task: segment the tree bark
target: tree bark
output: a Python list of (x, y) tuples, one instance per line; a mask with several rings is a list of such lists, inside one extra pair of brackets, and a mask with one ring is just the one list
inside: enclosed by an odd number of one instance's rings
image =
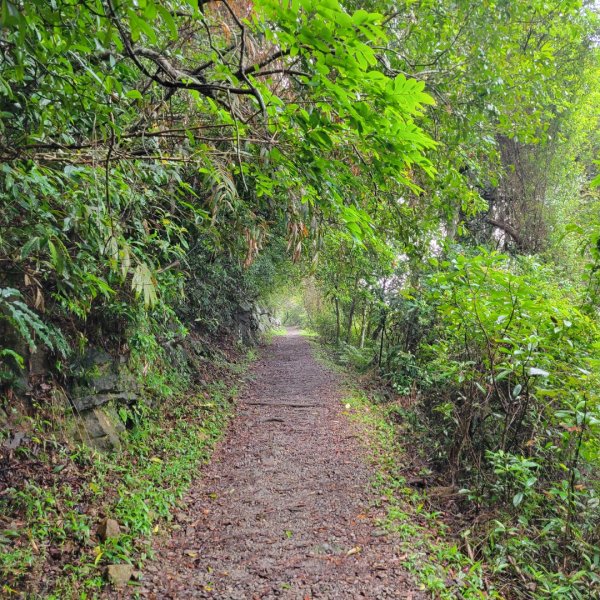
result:
[(367, 311), (369, 303), (365, 298), (362, 315), (361, 331), (360, 340), (360, 348), (363, 349), (366, 335), (367, 325)]
[(384, 312), (382, 323), (381, 331), (380, 346), (378, 363), (378, 367), (381, 368), (382, 360), (382, 356), (384, 344), (385, 332), (386, 322), (387, 312)]
[(339, 300), (337, 296), (334, 299), (335, 308), (336, 314), (336, 345), (339, 345), (340, 339), (340, 319)]
[(488, 217), (485, 220), (485, 222), (501, 230), (511, 236), (517, 245), (517, 247), (521, 247), (523, 243), (522, 239), (518, 232), (511, 226), (505, 223), (500, 222), (492, 218)]
[(355, 282), (354, 290), (354, 294), (352, 299), (348, 317), (348, 320), (346, 334), (346, 342), (350, 344), (350, 339), (352, 326), (356, 304), (359, 278), (357, 274)]

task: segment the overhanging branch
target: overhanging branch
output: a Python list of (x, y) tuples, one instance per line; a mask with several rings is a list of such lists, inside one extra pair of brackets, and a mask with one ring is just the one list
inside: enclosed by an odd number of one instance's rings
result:
[(521, 237), (517, 231), (513, 227), (508, 224), (501, 222), (489, 217), (486, 217), (485, 222), (501, 230), (511, 236), (518, 246), (522, 246), (523, 241)]

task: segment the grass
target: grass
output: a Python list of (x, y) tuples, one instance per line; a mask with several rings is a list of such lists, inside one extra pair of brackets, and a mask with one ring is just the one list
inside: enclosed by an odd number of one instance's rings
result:
[(334, 362), (322, 346), (314, 344), (316, 357), (329, 368), (343, 374), (347, 390), (343, 399), (344, 413), (351, 421), (358, 423), (362, 442), (368, 450), (376, 471), (372, 483), (378, 503), (385, 506), (386, 517), (376, 525), (394, 534), (400, 543), (404, 567), (412, 573), (421, 590), (428, 591), (438, 598), (445, 600), (461, 598), (465, 600), (502, 597), (487, 581), (483, 565), (461, 552), (455, 539), (448, 535), (438, 513), (428, 511), (426, 494), (417, 492), (407, 484), (402, 472), (411, 461), (400, 441), (402, 433), (396, 419), (392, 418), (394, 408), (372, 402), (367, 392), (352, 382), (351, 374)]
[(308, 338), (318, 338), (319, 334), (313, 330), (309, 328), (303, 328), (301, 329), (300, 330), (300, 335), (301, 335)]
[[(230, 365), (230, 381), (212, 383), (190, 395), (169, 397), (160, 406), (160, 410), (142, 406), (132, 415), (127, 415), (137, 423), (124, 439), (122, 451), (111, 454), (102, 454), (84, 446), (75, 447), (53, 441), (52, 436), (43, 437), (42, 427), (26, 448), (20, 448), (23, 461), (35, 460), (44, 466), (47, 476), (39, 481), (35, 478), (20, 487), (0, 496), (0, 513), (13, 516), (12, 524), (0, 533), (0, 596), (5, 597), (22, 597), (23, 588), (31, 591), (31, 596), (51, 599), (78, 598), (82, 600), (98, 596), (105, 583), (102, 570), (106, 564), (127, 563), (139, 570), (152, 553), (151, 544), (153, 536), (170, 530), (173, 513), (198, 473), (198, 467), (209, 460), (216, 442), (222, 436), (233, 410), (233, 399), (237, 393), (236, 383), (255, 354), (251, 352), (245, 362)], [(93, 534), (102, 515), (116, 519), (121, 526), (122, 534), (101, 544)], [(59, 573), (47, 568), (56, 554), (69, 559), (61, 561)]]
[(278, 327), (272, 327), (267, 330), (263, 335), (263, 339), (265, 343), (270, 344), (274, 337), (287, 335), (288, 332), (286, 327), (280, 326)]
[(270, 334), (273, 336), (283, 336), (287, 335), (288, 331), (286, 327), (281, 326), (279, 327), (275, 327), (270, 330)]

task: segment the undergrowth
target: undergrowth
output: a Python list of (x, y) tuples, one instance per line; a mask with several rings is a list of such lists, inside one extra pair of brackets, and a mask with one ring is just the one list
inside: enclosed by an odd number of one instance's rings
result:
[[(152, 537), (169, 529), (173, 511), (187, 491), (200, 465), (208, 461), (231, 416), (239, 378), (254, 357), (251, 351), (244, 361), (227, 365), (228, 380), (209, 383), (189, 395), (175, 394), (155, 408), (141, 404), (124, 415), (133, 425), (119, 453), (103, 454), (84, 446), (74, 446), (58, 442), (51, 434), (45, 434), (42, 423), (34, 423), (34, 433), (29, 444), (18, 448), (23, 462), (35, 461), (43, 475), (24, 482), (19, 488), (8, 488), (0, 497), (0, 513), (13, 517), (7, 528), (0, 533), (0, 564), (1, 596), (18, 597), (24, 588), (49, 599), (76, 598), (85, 599), (95, 597), (104, 585), (103, 571), (106, 564), (127, 563), (139, 570), (152, 553)], [(102, 517), (115, 518), (121, 526), (121, 535), (101, 543), (94, 533)]]
[(370, 335), (345, 335), (350, 344), (330, 334), (331, 326), (344, 321), (332, 310), (328, 315), (329, 328), (318, 329), (325, 340), (335, 342), (335, 359), (354, 372), (369, 372), (392, 422), (402, 443), (419, 449), (428, 472), (409, 476), (411, 487), (427, 489), (430, 504), (437, 507), (470, 558), (484, 563), (496, 587), (508, 598), (567, 598), (579, 600), (600, 596), (600, 415), (598, 353), (600, 342), (596, 309), (588, 304), (577, 285), (564, 279), (556, 266), (532, 257), (516, 257), (482, 248), (449, 250), (444, 260), (433, 259), (421, 271), (421, 285), (399, 287), (381, 306), (379, 323), (363, 319), (363, 324), (371, 327)]
[(458, 545), (446, 531), (446, 525), (439, 519), (440, 513), (427, 509), (427, 496), (408, 486), (402, 471), (409, 459), (403, 446), (398, 443), (398, 434), (390, 413), (393, 409), (374, 404), (365, 392), (355, 389), (350, 391), (344, 400), (347, 415), (365, 427), (365, 443), (369, 446), (377, 471), (373, 484), (379, 499), (386, 505), (386, 516), (379, 525), (398, 536), (404, 553), (404, 565), (416, 578), (422, 590), (428, 590), (441, 599), (452, 599), (501, 598), (500, 594), (487, 581), (482, 563), (471, 559), (459, 549)]

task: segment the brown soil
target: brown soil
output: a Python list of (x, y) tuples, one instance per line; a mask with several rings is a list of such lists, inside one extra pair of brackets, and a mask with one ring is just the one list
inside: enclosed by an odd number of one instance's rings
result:
[(403, 558), (393, 539), (375, 526), (377, 516), (369, 483), (372, 473), (354, 429), (343, 413), (342, 394), (336, 376), (314, 361), (308, 341), (292, 329), (286, 337), (279, 337), (265, 350), (253, 373), (255, 378), (239, 402), (238, 413), (227, 436), (187, 498), (187, 509), (176, 516), (181, 526), (170, 539), (156, 543), (156, 559), (148, 564), (137, 592), (147, 598), (287, 599), (420, 598), (402, 565)]

